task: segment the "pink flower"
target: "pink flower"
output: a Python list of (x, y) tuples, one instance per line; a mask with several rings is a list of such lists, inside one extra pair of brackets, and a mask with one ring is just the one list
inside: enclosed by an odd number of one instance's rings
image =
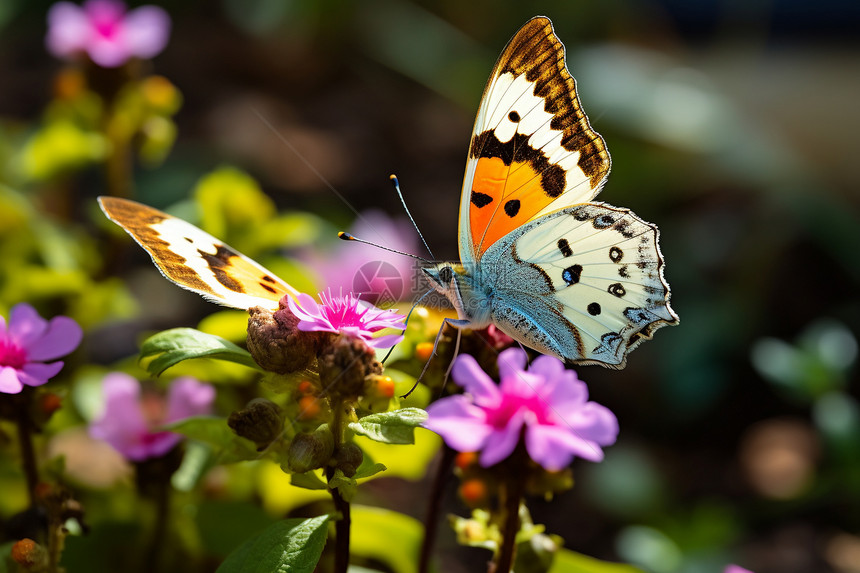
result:
[(48, 13), (48, 31), (46, 42), (49, 52), (62, 59), (69, 59), (85, 51), (96, 65), (109, 68), (121, 66), (132, 57), (151, 58), (163, 50), (167, 42), (171, 23), (167, 12), (156, 6), (148, 5), (127, 11), (124, 3), (118, 0), (88, 0), (81, 6), (68, 2), (58, 2), (51, 7)]
[(125, 373), (113, 372), (104, 377), (103, 392), (105, 400), (104, 410), (100, 418), (90, 426), (90, 436), (105, 441), (130, 460), (139, 461), (164, 455), (182, 439), (181, 435), (165, 431), (157, 431), (158, 427), (191, 417), (210, 413), (215, 396), (215, 388), (190, 377), (177, 378), (171, 383), (166, 400), (160, 395), (149, 392), (142, 392), (139, 382)]
[(479, 461), (482, 466), (489, 467), (507, 458), (515, 449), (520, 440), (524, 439), (528, 455), (547, 470), (556, 471), (566, 467), (575, 456), (594, 461), (602, 461), (603, 455), (601, 447), (614, 444), (618, 433), (618, 423), (613, 413), (602, 405), (588, 401), (587, 386), (570, 370), (566, 370), (560, 360), (547, 356), (537, 357), (526, 371), (527, 355), (520, 348), (511, 348), (500, 353), (498, 360), (501, 383), (497, 385), (481, 368), (471, 355), (460, 355), (454, 364), (453, 377), (469, 394), (448, 397), (431, 404), (427, 411), (429, 417), (424, 426), (442, 436), (450, 447), (461, 452), (481, 451)]
[(299, 319), (298, 329), (305, 332), (312, 331), (340, 333), (364, 340), (372, 348), (389, 348), (404, 339), (402, 334), (392, 334), (373, 338), (373, 333), (388, 328), (405, 329), (405, 316), (390, 311), (382, 310), (361, 301), (350, 293), (346, 295), (333, 296), (330, 290), (319, 294), (322, 304), (316, 303), (312, 297), (303, 293), (299, 294), (296, 301), (288, 297), (290, 311)]
[(725, 568), (724, 573), (754, 573), (751, 571), (743, 568), (733, 564), (728, 566)]
[(60, 361), (44, 363), (70, 353), (78, 346), (82, 338), (82, 329), (73, 319), (63, 316), (57, 316), (48, 321), (42, 318), (33, 307), (22, 302), (11, 309), (8, 327), (4, 318), (0, 315), (0, 392), (11, 394), (21, 393), (23, 386), (39, 386), (44, 384), (61, 370), (64, 363)]

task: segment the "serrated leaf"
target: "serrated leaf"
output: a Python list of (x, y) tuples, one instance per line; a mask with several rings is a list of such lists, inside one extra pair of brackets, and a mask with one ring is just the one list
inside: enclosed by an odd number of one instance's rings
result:
[(362, 435), (379, 442), (391, 444), (414, 444), (414, 429), (427, 419), (427, 415), (425, 411), (418, 408), (404, 408), (398, 410), (365, 416), (356, 422), (350, 423), (349, 428), (358, 435)]
[(298, 519), (288, 519), (277, 523), (245, 542), (224, 561), (215, 573), (312, 573), (318, 563), (326, 540), (328, 515), (304, 520)]
[(312, 490), (327, 490), (328, 488), (327, 484), (322, 480), (319, 477), (314, 471), (307, 471), (307, 472), (290, 475), (290, 483), (294, 486)]
[(255, 369), (259, 368), (249, 353), (233, 343), (218, 336), (207, 334), (191, 328), (176, 328), (161, 332), (152, 336), (145, 341), (141, 348), (141, 360), (152, 359), (146, 366), (147, 371), (157, 376), (170, 367), (185, 360), (197, 358), (211, 358), (233, 362)]
[(243, 461), (260, 459), (264, 455), (257, 451), (254, 443), (233, 433), (227, 424), (226, 419), (215, 417), (191, 417), (166, 426), (165, 429), (208, 444), (215, 449), (215, 455), (218, 463), (227, 464)]

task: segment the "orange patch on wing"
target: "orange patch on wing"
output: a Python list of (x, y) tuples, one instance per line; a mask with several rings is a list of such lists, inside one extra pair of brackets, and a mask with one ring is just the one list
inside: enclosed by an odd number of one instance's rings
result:
[(530, 220), (554, 199), (545, 193), (541, 183), (541, 177), (528, 162), (513, 162), (509, 167), (498, 157), (489, 158), (483, 157), (478, 160), (473, 180), (470, 210), (470, 226), (476, 258), (480, 258), (489, 247), (502, 237)]

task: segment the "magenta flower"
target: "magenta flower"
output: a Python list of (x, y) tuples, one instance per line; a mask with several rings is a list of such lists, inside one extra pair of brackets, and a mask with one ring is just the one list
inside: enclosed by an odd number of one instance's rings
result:
[(139, 461), (164, 455), (182, 439), (181, 435), (156, 429), (164, 425), (179, 421), (186, 418), (210, 413), (215, 396), (215, 388), (190, 377), (183, 377), (173, 380), (169, 388), (167, 398), (152, 392), (142, 392), (140, 384), (135, 378), (121, 372), (114, 372), (105, 376), (103, 383), (104, 410), (100, 418), (89, 427), (91, 437), (105, 441), (129, 460)]
[(109, 68), (121, 66), (132, 57), (143, 58), (152, 58), (163, 50), (167, 42), (171, 23), (166, 11), (156, 6), (148, 5), (127, 11), (124, 3), (118, 0), (88, 0), (81, 6), (68, 2), (58, 2), (51, 7), (48, 13), (48, 33), (46, 39), (47, 48), (55, 57), (69, 59), (84, 52), (99, 66)]
[(403, 339), (403, 334), (393, 334), (376, 337), (371, 336), (376, 332), (388, 328), (405, 329), (405, 316), (386, 310), (382, 310), (360, 300), (351, 294), (335, 296), (330, 291), (318, 294), (323, 304), (319, 304), (310, 296), (303, 293), (298, 295), (297, 300), (287, 297), (290, 310), (299, 320), (298, 329), (305, 332), (312, 331), (339, 333), (361, 339), (374, 348), (390, 348)]
[(594, 461), (602, 461), (603, 455), (601, 447), (614, 444), (618, 433), (618, 423), (613, 413), (604, 406), (588, 401), (587, 386), (570, 370), (566, 370), (560, 360), (547, 356), (537, 357), (526, 371), (527, 357), (525, 352), (517, 347), (500, 352), (498, 360), (501, 383), (497, 385), (481, 368), (471, 355), (462, 355), (457, 358), (453, 370), (454, 381), (464, 387), (467, 394), (444, 398), (430, 405), (424, 426), (440, 435), (452, 449), (463, 452), (480, 452), (479, 463), (486, 468), (508, 458), (522, 438), (530, 458), (548, 470), (555, 471), (565, 468), (575, 456)]
[(752, 571), (748, 570), (736, 565), (731, 564), (725, 568), (724, 573), (753, 573)]
[(33, 307), (25, 302), (12, 307), (8, 326), (4, 318), (0, 315), (0, 393), (19, 394), (25, 386), (39, 386), (44, 384), (61, 370), (64, 364), (60, 361), (45, 363), (70, 353), (78, 346), (82, 338), (82, 329), (73, 319), (63, 316), (57, 316), (48, 321), (42, 318)]

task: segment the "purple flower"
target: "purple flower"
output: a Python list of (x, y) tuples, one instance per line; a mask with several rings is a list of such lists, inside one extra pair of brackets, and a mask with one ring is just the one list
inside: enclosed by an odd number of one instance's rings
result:
[(132, 57), (150, 58), (161, 52), (167, 43), (171, 23), (166, 11), (156, 6), (148, 5), (127, 11), (124, 3), (118, 0), (88, 0), (81, 6), (68, 2), (58, 2), (51, 7), (48, 13), (48, 31), (46, 42), (48, 50), (58, 58), (69, 59), (85, 51), (96, 65), (109, 68), (121, 66)]
[(48, 321), (42, 318), (33, 307), (25, 302), (12, 307), (8, 326), (4, 318), (0, 315), (0, 392), (11, 394), (21, 393), (23, 386), (39, 386), (44, 384), (61, 370), (64, 363), (60, 361), (44, 363), (70, 353), (78, 346), (82, 338), (82, 329), (73, 319), (63, 316), (57, 316)]
[(576, 456), (593, 461), (602, 461), (603, 455), (601, 447), (614, 444), (618, 433), (618, 423), (613, 413), (604, 406), (588, 401), (587, 386), (570, 370), (566, 370), (560, 360), (547, 356), (537, 357), (526, 371), (527, 355), (517, 347), (500, 352), (498, 363), (501, 380), (498, 386), (482, 369), (471, 355), (460, 355), (454, 364), (453, 375), (456, 382), (465, 388), (467, 394), (448, 397), (431, 404), (427, 411), (429, 417), (424, 426), (442, 436), (450, 447), (461, 452), (480, 451), (479, 463), (486, 468), (506, 459), (514, 450), (522, 437), (529, 457), (549, 471), (563, 470)]
[(135, 378), (121, 372), (114, 372), (105, 376), (103, 383), (103, 393), (105, 400), (104, 410), (100, 418), (90, 426), (90, 436), (105, 441), (130, 460), (139, 461), (164, 455), (182, 439), (181, 435), (165, 431), (157, 431), (158, 427), (191, 417), (210, 413), (215, 396), (215, 388), (190, 377), (183, 377), (173, 380), (169, 388), (167, 398), (151, 392), (142, 392), (140, 384)]
[(724, 571), (724, 573), (754, 573), (751, 571), (743, 568), (732, 564), (733, 565), (728, 565)]
[(330, 291), (318, 294), (323, 304), (319, 304), (310, 296), (301, 292), (295, 301), (287, 296), (290, 310), (299, 320), (298, 329), (305, 332), (312, 331), (339, 333), (361, 339), (374, 348), (390, 348), (403, 339), (402, 334), (392, 334), (373, 338), (373, 333), (388, 328), (405, 329), (405, 317), (394, 312), (380, 309), (361, 301), (350, 293), (346, 295), (334, 296)]

